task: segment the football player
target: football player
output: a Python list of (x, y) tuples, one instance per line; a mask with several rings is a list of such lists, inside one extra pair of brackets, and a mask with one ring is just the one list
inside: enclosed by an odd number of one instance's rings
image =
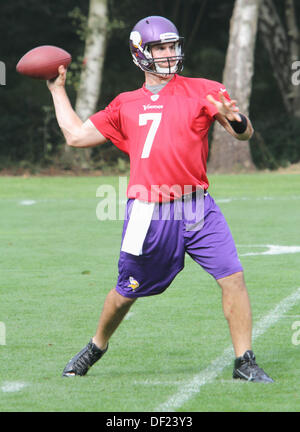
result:
[(241, 141), (250, 139), (253, 132), (251, 122), (239, 109), (235, 100), (231, 100), (226, 88), (221, 83), (201, 78), (190, 78), (179, 75), (183, 68), (184, 59), (183, 40), (174, 24), (164, 17), (150, 16), (139, 21), (132, 30), (129, 40), (130, 49), (133, 61), (145, 74), (145, 83), (140, 89), (120, 94), (103, 110), (96, 113), (84, 122), (77, 116), (70, 103), (65, 90), (66, 70), (60, 65), (58, 78), (47, 84), (52, 95), (58, 122), (68, 145), (82, 148), (100, 145), (109, 140), (121, 150), (130, 156), (130, 177), (127, 192), (128, 199), (118, 267), (119, 271), (117, 285), (107, 295), (95, 334), (85, 348), (73, 357), (64, 369), (63, 376), (85, 375), (90, 367), (107, 351), (110, 338), (138, 297), (157, 295), (163, 292), (183, 268), (186, 253), (213, 277), (221, 287), (223, 311), (228, 323), (235, 354), (233, 377), (254, 382), (274, 382), (257, 364), (251, 345), (252, 325), (251, 308), (244, 278), (243, 271), (229, 227), (223, 215), (208, 191), (209, 184), (206, 172), (208, 152), (208, 131), (214, 121), (218, 121), (232, 136)]

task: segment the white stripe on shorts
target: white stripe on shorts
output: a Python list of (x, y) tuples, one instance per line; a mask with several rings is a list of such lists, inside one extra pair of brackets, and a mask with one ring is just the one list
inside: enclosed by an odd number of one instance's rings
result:
[(142, 255), (142, 251), (143, 245), (145, 239), (151, 222), (155, 204), (154, 202), (146, 202), (135, 199), (134, 203), (133, 203), (130, 216), (123, 241), (121, 251), (123, 251), (137, 256)]

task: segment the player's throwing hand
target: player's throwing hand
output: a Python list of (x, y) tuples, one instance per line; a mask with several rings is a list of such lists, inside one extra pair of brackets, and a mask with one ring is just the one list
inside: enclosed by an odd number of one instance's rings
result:
[(50, 91), (53, 91), (55, 88), (60, 87), (64, 87), (65, 85), (66, 79), (66, 75), (67, 69), (62, 65), (60, 65), (58, 69), (58, 71), (59, 75), (55, 78), (51, 80), (47, 80), (47, 85)]

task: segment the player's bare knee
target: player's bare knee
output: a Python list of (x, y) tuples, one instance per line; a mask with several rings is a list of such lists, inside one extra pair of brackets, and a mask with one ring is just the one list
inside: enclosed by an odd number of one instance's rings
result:
[(236, 291), (247, 291), (246, 285), (243, 272), (238, 272), (218, 280), (217, 281), (223, 292)]
[(120, 294), (115, 290), (114, 289), (115, 304), (116, 308), (120, 310), (125, 309), (125, 310), (130, 308), (135, 301), (137, 299), (133, 298), (129, 298), (124, 296)]

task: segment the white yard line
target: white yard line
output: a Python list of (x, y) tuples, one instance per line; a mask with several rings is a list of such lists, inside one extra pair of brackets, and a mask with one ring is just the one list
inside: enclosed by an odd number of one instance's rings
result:
[(135, 314), (134, 312), (128, 312), (124, 318), (124, 320), (127, 320), (132, 318)]
[(292, 196), (286, 195), (288, 196), (281, 196), (280, 199), (276, 196), (253, 197), (233, 197), (219, 198), (215, 198), (215, 202), (218, 204), (223, 204), (230, 203), (234, 201), (277, 201), (277, 202), (281, 201), (294, 200), (298, 200), (300, 199), (300, 195), (290, 195)]
[(254, 252), (242, 253), (238, 255), (240, 256), (247, 256), (268, 255), (273, 255), (288, 254), (299, 253), (300, 251), (300, 246), (290, 246), (270, 245), (258, 245), (252, 247), (262, 247), (267, 248), (267, 250), (262, 252)]
[(27, 206), (33, 205), (37, 203), (35, 200), (23, 200), (19, 202), (20, 205)]
[[(195, 395), (200, 392), (202, 386), (211, 382), (222, 372), (224, 368), (230, 365), (233, 361), (234, 356), (232, 345), (224, 350), (223, 354), (214, 360), (207, 368), (195, 375), (188, 381), (186, 381), (184, 385), (180, 386), (180, 389), (165, 402), (158, 406), (155, 411), (162, 412), (172, 412), (178, 409)], [(300, 301), (300, 287), (294, 293), (284, 299), (270, 312), (261, 319), (253, 328), (253, 340), (254, 340), (266, 332), (269, 328), (280, 320), (296, 303)]]
[(1, 388), (2, 392), (17, 392), (27, 386), (27, 384), (23, 382), (17, 382), (14, 381), (10, 382), (6, 382), (2, 384)]

